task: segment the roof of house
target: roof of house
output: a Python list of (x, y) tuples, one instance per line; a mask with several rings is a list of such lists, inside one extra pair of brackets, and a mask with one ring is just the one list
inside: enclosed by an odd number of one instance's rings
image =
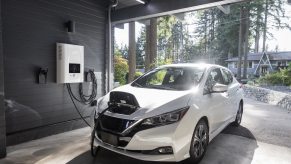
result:
[[(270, 60), (291, 60), (291, 51), (286, 51), (282, 52), (266, 52), (269, 57)], [(263, 52), (259, 52), (261, 53), (249, 53), (248, 56), (248, 61), (259, 61), (261, 58), (263, 54)], [(233, 57), (235, 58), (231, 58), (227, 60), (225, 61), (227, 62), (238, 61), (238, 57)], [(242, 57), (242, 60), (244, 60), (244, 57)]]

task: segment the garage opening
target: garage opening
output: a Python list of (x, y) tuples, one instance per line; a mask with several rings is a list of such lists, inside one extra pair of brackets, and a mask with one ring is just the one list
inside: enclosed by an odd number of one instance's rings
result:
[[(190, 102), (187, 96), (169, 88), (149, 94), (143, 90), (143, 86), (134, 86), (140, 91), (138, 96), (131, 90), (118, 90), (119, 87), (131, 86), (130, 83), (152, 70), (161, 66), (174, 64), (195, 63), (203, 65), (212, 64), (220, 67), (205, 73), (210, 76), (198, 85), (204, 86), (216, 80), (224, 84), (202, 88), (200, 103), (207, 100), (208, 105), (216, 106), (212, 110), (229, 110), (232, 103), (238, 100), (231, 99), (232, 90), (228, 88), (234, 80), (239, 82), (234, 89), (243, 90), (244, 98), (238, 101), (233, 123), (226, 126), (209, 144), (202, 163), (277, 163), (281, 161), (287, 163), (291, 160), (291, 129), (289, 125), (291, 118), (291, 48), (289, 38), (291, 38), (291, 6), (289, 0), (257, 0), (253, 1), (237, 0), (214, 0), (204, 1), (182, 0), (110, 0), (98, 1), (94, 0), (52, 1), (46, 0), (38, 1), (30, 0), (24, 1), (1, 0), (0, 47), (0, 137), (0, 163), (101, 163), (116, 163), (120, 162), (141, 163), (139, 159), (157, 161), (161, 160), (176, 161), (174, 155), (177, 151), (168, 136), (161, 137), (150, 134), (151, 130), (159, 134), (168, 134), (166, 130), (176, 128), (174, 123), (181, 121), (191, 107), (202, 110), (201, 106), (195, 104), (179, 107), (175, 100), (182, 102)], [(69, 85), (57, 83), (58, 79), (57, 74), (56, 50), (60, 51), (56, 44), (60, 42), (62, 46), (73, 46), (78, 51), (84, 47), (84, 66), (74, 61), (68, 62), (69, 73), (78, 73), (78, 83)], [(141, 143), (133, 143), (135, 149), (125, 150), (115, 147), (114, 152), (101, 148), (92, 146), (92, 137), (95, 131), (104, 128), (110, 131), (97, 134), (104, 142), (102, 146), (128, 146), (133, 138)], [(208, 127), (210, 135), (215, 133), (213, 126), (219, 127), (225, 121), (231, 122), (222, 111), (216, 116), (225, 119), (214, 122), (204, 115), (196, 122), (201, 124), (203, 135)], [(174, 112), (157, 113), (144, 120), (136, 120), (139, 115), (145, 115), (159, 107), (180, 109)], [(97, 119), (98, 108), (112, 107), (103, 113), (107, 113), (97, 128), (92, 127)], [(168, 84), (175, 83), (174, 78), (184, 75), (184, 71), (174, 71), (167, 69), (171, 76), (167, 76)], [(170, 96), (181, 96), (168, 102), (167, 106), (158, 102), (166, 102)], [(153, 129), (163, 125), (170, 125), (165, 131)], [(164, 83), (158, 74), (153, 84)], [(215, 94), (219, 95), (222, 101), (211, 101)], [(90, 103), (78, 102), (79, 98), (90, 99)], [(183, 150), (186, 154), (178, 159), (185, 159), (189, 157), (188, 150)], [(110, 93), (115, 94), (114, 102), (110, 102)], [(139, 144), (146, 141), (151, 137), (151, 142), (147, 145)], [(178, 134), (174, 137), (188, 138), (190, 136)], [(91, 101), (90, 91), (94, 91), (95, 98)], [(168, 145), (154, 145), (162, 140)], [(150, 95), (156, 102), (146, 106), (145, 104), (151, 102)], [(200, 71), (199, 78), (204, 79), (204, 72)], [(138, 114), (133, 118), (129, 118), (133, 114)], [(118, 137), (114, 132), (119, 131)], [(241, 124), (236, 123), (239, 119)], [(144, 126), (134, 127), (141, 124)]]

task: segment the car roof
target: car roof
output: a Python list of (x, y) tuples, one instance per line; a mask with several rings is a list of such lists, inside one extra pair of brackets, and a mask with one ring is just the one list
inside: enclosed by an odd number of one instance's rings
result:
[(185, 67), (193, 67), (208, 68), (206, 69), (213, 67), (226, 68), (219, 65), (212, 64), (198, 63), (179, 63), (177, 64), (170, 64), (157, 67), (160, 68), (175, 67), (182, 67), (180, 68)]

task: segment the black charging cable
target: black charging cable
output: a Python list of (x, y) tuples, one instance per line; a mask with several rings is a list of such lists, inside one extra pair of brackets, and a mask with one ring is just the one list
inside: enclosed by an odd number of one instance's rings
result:
[(67, 87), (70, 94), (71, 93), (73, 99), (74, 99), (80, 103), (87, 105), (92, 103), (96, 98), (97, 94), (97, 81), (95, 75), (95, 73), (91, 70), (90, 69), (88, 73), (90, 76), (90, 78), (92, 82), (92, 90), (90, 95), (85, 95), (83, 91), (83, 84), (81, 83), (79, 83), (79, 95), (80, 99), (79, 99), (75, 96), (74, 95), (71, 89), (71, 87), (69, 83), (67, 83)]
[(81, 82), (79, 85), (79, 95), (80, 99), (79, 99), (74, 95), (72, 91), (71, 86), (69, 83), (66, 84), (67, 88), (70, 98), (72, 101), (77, 112), (83, 121), (89, 126), (91, 126), (90, 125), (83, 116), (77, 106), (74, 100), (78, 101), (78, 102), (83, 104), (85, 105), (92, 104), (92, 102), (96, 99), (97, 93), (97, 82), (95, 74), (93, 70), (89, 70), (88, 74), (90, 75), (90, 78), (92, 82), (92, 90), (90, 95), (85, 95), (83, 91), (83, 86)]
[(74, 95), (72, 93), (70, 89), (70, 85), (68, 84), (66, 84), (68, 91), (69, 91), (69, 95), (72, 101), (75, 108), (75, 109), (81, 118), (87, 125), (87, 126), (91, 127), (91, 126), (86, 120), (83, 116), (75, 103), (74, 99), (73, 98)]
[(89, 95), (85, 95), (83, 91), (83, 86), (81, 82), (79, 85), (79, 94), (81, 101), (82, 102), (86, 104), (87, 102), (87, 104), (91, 104), (95, 99), (97, 95), (97, 82), (95, 74), (93, 70), (89, 70), (88, 74), (90, 75), (90, 78), (92, 82), (92, 93)]

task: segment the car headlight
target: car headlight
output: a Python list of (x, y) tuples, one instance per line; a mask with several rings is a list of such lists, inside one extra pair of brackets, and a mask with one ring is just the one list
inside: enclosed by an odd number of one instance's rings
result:
[(173, 123), (180, 121), (188, 110), (189, 108), (189, 106), (183, 108), (167, 113), (163, 114), (149, 118), (145, 119), (141, 124), (141, 125), (148, 126), (158, 126), (165, 125)]

